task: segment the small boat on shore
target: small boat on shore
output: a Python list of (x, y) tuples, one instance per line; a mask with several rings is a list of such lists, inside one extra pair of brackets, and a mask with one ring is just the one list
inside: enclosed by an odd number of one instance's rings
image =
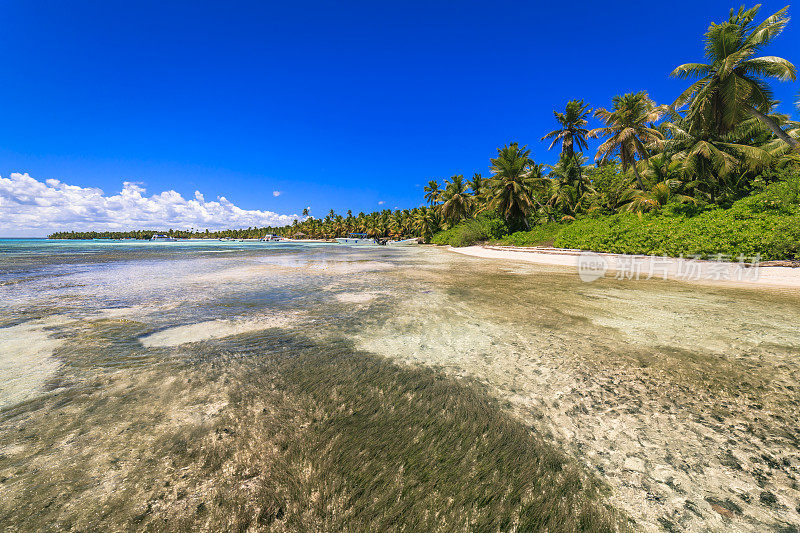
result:
[(365, 233), (349, 233), (347, 237), (342, 237), (334, 239), (341, 244), (352, 245), (376, 245), (381, 244), (375, 239), (370, 237)]
[(173, 237), (163, 234), (155, 234), (151, 237), (150, 241), (170, 242), (174, 242), (178, 240), (177, 239)]
[(259, 239), (260, 242), (286, 242), (290, 240), (286, 238), (278, 235), (272, 234), (268, 234)]
[(419, 238), (409, 238), (405, 239), (393, 241), (387, 241), (385, 244), (388, 246), (408, 246), (415, 245), (419, 244)]

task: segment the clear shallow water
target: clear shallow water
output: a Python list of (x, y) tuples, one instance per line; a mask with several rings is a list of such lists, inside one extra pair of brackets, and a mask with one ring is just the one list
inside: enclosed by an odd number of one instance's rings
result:
[[(82, 465), (93, 472), (94, 485), (69, 505), (90, 509), (108, 501), (109, 494), (126, 489), (132, 476), (145, 470), (129, 457), (128, 479), (113, 467), (127, 455), (147, 448), (149, 439), (180, 428), (201, 428), (233, 412), (234, 387), (263, 387), (250, 374), (273, 355), (346, 346), (407, 364), (431, 366), (487, 384), (519, 419), (563, 448), (611, 485), (610, 502), (631, 514), (644, 529), (673, 526), (689, 530), (749, 529), (800, 522), (798, 427), (800, 300), (797, 294), (705, 288), (665, 282), (581, 282), (575, 274), (560, 269), (498, 262), (459, 256), (440, 249), (349, 248), (336, 245), (218, 242), (44, 241), (0, 240), (0, 475), (0, 511), (7, 511), (35, 493), (45, 499), (50, 481)], [(62, 432), (44, 430), (54, 419), (70, 421)], [(82, 433), (95, 431), (99, 435), (134, 435), (106, 441)]]

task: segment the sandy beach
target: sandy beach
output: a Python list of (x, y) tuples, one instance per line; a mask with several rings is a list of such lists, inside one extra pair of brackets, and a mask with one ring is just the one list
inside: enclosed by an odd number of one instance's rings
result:
[(800, 269), (787, 266), (774, 266), (769, 263), (761, 264), (757, 258), (735, 258), (731, 261), (720, 261), (652, 256), (599, 253), (578, 250), (553, 248), (500, 246), (485, 245), (456, 248), (450, 247), (450, 251), (469, 256), (493, 259), (499, 259), (573, 268), (583, 281), (590, 282), (603, 277), (625, 280), (663, 279), (715, 285), (728, 285), (742, 287), (800, 288)]

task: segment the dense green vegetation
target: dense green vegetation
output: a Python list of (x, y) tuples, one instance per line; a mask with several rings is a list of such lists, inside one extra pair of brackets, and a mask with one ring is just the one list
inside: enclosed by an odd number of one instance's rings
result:
[[(582, 100), (568, 101), (564, 112), (553, 112), (559, 128), (541, 138), (552, 141), (549, 148), (562, 145), (558, 164), (543, 167), (529, 159), (528, 151), (513, 144), (499, 149), (485, 190), (475, 191), (470, 202), (475, 214), (492, 211), (505, 217), (510, 229), (533, 228), (496, 239), (500, 244), (527, 245), (549, 244), (602, 251), (675, 255), (757, 255), (773, 259), (797, 259), (798, 196), (787, 191), (796, 190), (800, 172), (800, 124), (774, 112), (776, 106), (767, 79), (795, 80), (797, 70), (787, 59), (771, 56), (755, 57), (789, 23), (785, 8), (758, 24), (754, 23), (759, 7), (731, 11), (727, 21), (711, 24), (705, 36), (706, 63), (687, 63), (676, 68), (671, 75), (682, 78), (699, 78), (670, 105), (658, 105), (643, 91), (613, 97), (611, 109), (599, 108), (593, 113), (604, 125), (589, 130), (590, 106)], [(432, 242), (462, 246), (489, 239), (474, 226), (442, 211), (442, 224), (455, 226), (435, 236)], [(582, 153), (590, 137), (602, 139), (592, 167)], [(441, 192), (430, 184), (431, 197), (443, 204), (454, 189), (452, 178)], [(496, 201), (501, 192), (515, 200)]]
[[(404, 210), (338, 215), (332, 210), (322, 219), (309, 216), (281, 228), (253, 228), (215, 232), (168, 232), (179, 237), (254, 238), (270, 233), (293, 237), (330, 238), (356, 231), (379, 237), (416, 236), (433, 243), (460, 246), (493, 239), (506, 244), (528, 245), (545, 243), (603, 250), (677, 254), (758, 253), (771, 258), (796, 258), (791, 242), (796, 200), (786, 201), (784, 209), (758, 212), (742, 199), (759, 194), (771, 183), (789, 180), (800, 175), (800, 124), (777, 112), (768, 81), (795, 81), (797, 68), (785, 58), (759, 54), (780, 34), (789, 20), (786, 7), (756, 24), (759, 6), (731, 11), (726, 21), (711, 24), (705, 35), (705, 63), (687, 63), (673, 69), (671, 76), (695, 80), (670, 105), (656, 104), (644, 90), (613, 97), (610, 108), (593, 109), (583, 100), (569, 100), (563, 112), (553, 111), (558, 127), (541, 138), (562, 149), (556, 165), (537, 164), (530, 157), (530, 150), (514, 142), (500, 148), (490, 162), (490, 177), (475, 173), (470, 180), (456, 174), (442, 183), (432, 179), (424, 189), (427, 206)], [(148, 238), (153, 232), (122, 233), (56, 233), (54, 238)], [(590, 138), (602, 139), (593, 166), (583, 154)], [(600, 127), (589, 129), (592, 114), (601, 121)]]
[[(514, 233), (495, 240), (498, 244), (521, 246), (551, 245), (558, 247), (592, 250), (601, 252), (714, 258), (721, 255), (726, 259), (750, 258), (758, 256), (765, 260), (800, 260), (800, 176), (794, 176), (771, 184), (762, 191), (737, 201), (728, 209), (711, 206), (700, 211), (680, 205), (672, 205), (658, 212), (637, 214), (627, 213), (582, 218), (574, 222), (541, 224), (528, 231)], [(434, 237), (434, 242), (442, 236), (455, 234), (459, 226)], [(491, 240), (484, 237), (472, 241)], [(451, 244), (456, 245), (455, 240), (447, 238)]]
[(176, 238), (211, 238), (215, 239), (222, 238), (240, 239), (247, 238), (253, 239), (262, 237), (266, 234), (273, 232), (273, 228), (267, 227), (262, 228), (252, 227), (244, 229), (229, 229), (217, 231), (183, 230), (143, 230), (121, 231), (90, 231), (78, 232), (74, 231), (56, 232), (48, 236), (53, 239), (142, 239), (149, 240), (154, 234), (164, 234)]

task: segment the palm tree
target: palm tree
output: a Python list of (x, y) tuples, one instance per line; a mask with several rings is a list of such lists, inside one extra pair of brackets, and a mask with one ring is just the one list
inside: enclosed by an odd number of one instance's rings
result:
[(524, 145), (521, 149), (516, 142), (497, 149), (498, 153), (497, 158), (491, 159), (491, 169), (493, 174), (489, 181), (487, 206), (501, 214), (511, 226), (522, 224), (527, 229), (531, 228), (527, 218), (535, 207), (534, 194), (534, 189), (541, 184), (541, 176), (532, 176), (531, 169), (534, 163), (529, 157), (530, 152)]
[(398, 210), (394, 212), (391, 216), (388, 227), (394, 236), (399, 237), (404, 233), (404, 221), (403, 212)]
[(677, 109), (689, 103), (686, 116), (693, 128), (708, 129), (719, 135), (725, 135), (734, 129), (738, 123), (750, 116), (755, 116), (767, 126), (776, 136), (795, 149), (800, 149), (800, 141), (790, 136), (769, 116), (773, 101), (772, 91), (763, 78), (775, 78), (782, 81), (796, 80), (796, 67), (785, 59), (773, 56), (752, 57), (781, 33), (790, 19), (786, 14), (788, 6), (780, 10), (755, 27), (750, 26), (760, 8), (758, 4), (746, 12), (742, 6), (737, 13), (731, 9), (728, 21), (721, 24), (712, 23), (705, 34), (705, 55), (709, 63), (688, 63), (675, 68), (670, 76), (682, 78), (701, 77), (679, 96), (673, 105)]
[(677, 179), (667, 179), (656, 184), (648, 191), (643, 191), (636, 189), (630, 189), (625, 205), (621, 209), (622, 211), (635, 212), (639, 213), (647, 211), (655, 211), (671, 202), (688, 203), (697, 203), (693, 197), (680, 193), (684, 183)]
[(609, 137), (598, 149), (596, 160), (602, 164), (618, 153), (623, 172), (632, 167), (640, 189), (645, 188), (636, 165), (636, 157), (643, 159), (650, 157), (648, 145), (656, 149), (665, 136), (653, 124), (667, 112), (666, 106), (657, 106), (644, 90), (636, 93), (629, 93), (621, 96), (617, 95), (612, 100), (613, 106), (611, 112), (601, 107), (595, 111), (595, 116), (604, 121), (607, 126), (591, 130), (588, 134), (588, 138)]
[(585, 157), (575, 158), (571, 158), (566, 156), (561, 156), (557, 165), (549, 166), (550, 172), (549, 177), (562, 185), (568, 185), (575, 188), (580, 196), (591, 188), (591, 181), (587, 172), (586, 164), (589, 159)]
[(440, 190), (438, 182), (434, 180), (430, 180), (427, 186), (424, 187), (425, 194), (424, 198), (427, 200), (430, 205), (434, 205), (440, 200), (442, 191)]
[(565, 112), (561, 113), (554, 110), (553, 113), (561, 128), (551, 131), (540, 140), (553, 139), (547, 150), (551, 150), (559, 141), (562, 145), (562, 155), (565, 154), (569, 157), (573, 156), (577, 147), (577, 151), (584, 151), (587, 147), (586, 137), (589, 132), (585, 127), (588, 123), (587, 118), (591, 111), (589, 104), (584, 104), (584, 100), (570, 100), (566, 105)]
[(435, 210), (424, 207), (421, 207), (414, 210), (413, 217), (413, 228), (417, 233), (425, 242), (429, 242), (433, 234), (438, 228), (438, 223)]
[(565, 213), (565, 218), (573, 218), (586, 206), (589, 196), (594, 193), (587, 170), (586, 163), (589, 158), (581, 157), (570, 157), (563, 154), (556, 165), (550, 167), (549, 182), (550, 182), (548, 203), (553, 207), (558, 209)]
[(548, 188), (548, 203), (552, 209), (560, 211), (562, 214), (561, 221), (574, 220), (581, 209), (588, 201), (588, 197), (589, 193), (579, 193), (576, 187), (555, 181), (551, 181)]
[(470, 189), (472, 190), (473, 196), (478, 197), (483, 193), (486, 183), (486, 179), (484, 179), (480, 173), (474, 173), (472, 178), (468, 182)]
[(671, 123), (667, 125), (671, 131), (672, 138), (670, 144), (675, 152), (674, 159), (679, 162), (684, 175), (693, 177), (692, 186), (713, 202), (717, 202), (722, 196), (732, 199), (736, 197), (746, 183), (746, 171), (759, 171), (771, 163), (772, 155), (764, 148), (738, 142), (742, 135), (743, 125), (723, 136), (714, 135), (707, 131), (697, 131), (690, 129), (684, 129), (679, 125)]
[(467, 192), (467, 187), (463, 179), (463, 175), (454, 175), (446, 182), (446, 186), (441, 196), (442, 203), (439, 207), (442, 218), (450, 224), (453, 225), (469, 215), (472, 209), (473, 203), (473, 199)]

